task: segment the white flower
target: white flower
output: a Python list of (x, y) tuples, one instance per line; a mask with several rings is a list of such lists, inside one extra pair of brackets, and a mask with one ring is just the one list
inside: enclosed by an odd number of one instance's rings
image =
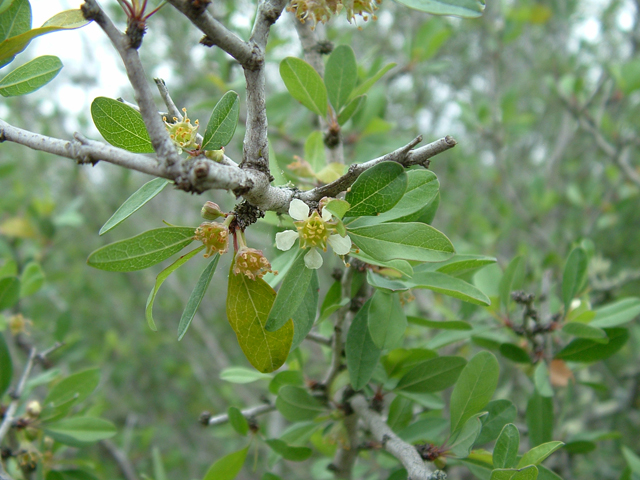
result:
[(346, 255), (351, 249), (351, 238), (347, 235), (343, 237), (337, 233), (336, 221), (332, 221), (332, 214), (323, 208), (320, 216), (316, 210), (310, 213), (310, 209), (305, 203), (298, 199), (293, 199), (290, 204), (289, 214), (295, 221), (297, 231), (289, 230), (276, 234), (276, 247), (281, 250), (289, 250), (294, 244), (296, 239), (300, 237), (300, 248), (306, 248), (310, 251), (304, 257), (306, 268), (317, 269), (322, 266), (323, 261), (318, 249), (327, 250), (327, 242), (337, 255)]

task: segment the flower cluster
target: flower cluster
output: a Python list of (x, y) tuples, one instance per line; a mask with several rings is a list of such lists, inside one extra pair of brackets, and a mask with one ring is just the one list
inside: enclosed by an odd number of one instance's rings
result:
[(315, 26), (318, 22), (325, 23), (334, 15), (338, 14), (344, 9), (346, 12), (348, 21), (350, 22), (355, 19), (355, 15), (361, 15), (366, 22), (369, 13), (375, 21), (374, 11), (378, 9), (377, 4), (382, 0), (292, 0), (287, 8), (288, 11), (294, 12), (298, 19), (303, 23), (308, 20), (312, 20)]
[(318, 249), (327, 250), (327, 243), (331, 246), (335, 253), (339, 255), (346, 255), (351, 249), (352, 244), (349, 235), (342, 236), (337, 233), (337, 222), (329, 211), (320, 207), (321, 215), (315, 209), (310, 215), (310, 209), (305, 203), (298, 199), (293, 199), (290, 204), (289, 215), (295, 220), (296, 231), (288, 230), (276, 234), (276, 247), (281, 250), (289, 250), (298, 238), (300, 239), (300, 248), (310, 249), (304, 258), (307, 268), (316, 269), (322, 267), (323, 261)]
[(267, 273), (272, 271), (270, 263), (263, 254), (262, 251), (245, 246), (241, 246), (237, 251), (233, 268), (234, 275), (243, 274), (252, 280), (263, 277)]
[(223, 254), (228, 251), (229, 229), (227, 225), (216, 222), (204, 222), (196, 229), (194, 239), (202, 242), (206, 247), (205, 258), (210, 256), (216, 253)]
[(174, 123), (169, 123), (166, 121), (166, 117), (163, 117), (167, 130), (171, 139), (181, 152), (184, 149), (188, 150), (197, 148), (197, 131), (199, 127), (199, 122), (197, 119), (193, 125), (188, 117), (186, 108), (181, 109), (184, 113), (181, 120), (173, 116)]

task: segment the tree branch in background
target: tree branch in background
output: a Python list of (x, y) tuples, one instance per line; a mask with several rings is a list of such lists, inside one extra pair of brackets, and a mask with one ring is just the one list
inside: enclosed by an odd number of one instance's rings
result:
[(35, 348), (31, 348), (23, 373), (14, 391), (10, 394), (13, 399), (10, 403), (6, 411), (5, 411), (3, 420), (0, 426), (0, 443), (2, 441), (12, 425), (18, 406), (20, 398), (23, 392), (35, 360), (37, 356), (37, 352)]
[(400, 439), (385, 422), (379, 414), (370, 409), (367, 401), (364, 396), (359, 394), (350, 399), (350, 405), (363, 422), (376, 441), (380, 442), (384, 449), (399, 460), (407, 471), (408, 480), (434, 480), (433, 472), (428, 468), (414, 447)]
[[(276, 410), (275, 404), (267, 403), (269, 404), (265, 404), (256, 406), (241, 410), (241, 414), (248, 420), (253, 417), (269, 413)], [(207, 426), (212, 426), (226, 424), (229, 420), (228, 414), (222, 414), (206, 418), (206, 414), (203, 414), (203, 424)]]
[(114, 460), (126, 480), (138, 480), (138, 476), (133, 466), (125, 453), (121, 450), (110, 440), (101, 440), (99, 443), (109, 454)]

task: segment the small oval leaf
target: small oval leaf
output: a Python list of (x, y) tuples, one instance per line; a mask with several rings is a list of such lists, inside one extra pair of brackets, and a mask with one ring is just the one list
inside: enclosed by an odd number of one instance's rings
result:
[(96, 97), (91, 104), (91, 114), (95, 125), (106, 141), (112, 145), (135, 153), (153, 153), (154, 151), (150, 138), (141, 115), (137, 110), (119, 101), (105, 97)]
[(59, 73), (63, 66), (61, 60), (55, 56), (46, 55), (38, 57), (17, 68), (5, 76), (0, 82), (0, 94), (6, 97), (23, 95), (31, 93), (37, 90), (51, 81)]
[(327, 110), (327, 92), (323, 80), (313, 67), (303, 60), (293, 57), (286, 57), (280, 64), (280, 74), (284, 82), (287, 89), (292, 96), (310, 110), (321, 116), (326, 116)]
[(202, 150), (219, 150), (230, 142), (235, 132), (239, 118), (239, 95), (234, 91), (228, 91), (218, 102), (213, 110), (207, 125), (203, 139)]

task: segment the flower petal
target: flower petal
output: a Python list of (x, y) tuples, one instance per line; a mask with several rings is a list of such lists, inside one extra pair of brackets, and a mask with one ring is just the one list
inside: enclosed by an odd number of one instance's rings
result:
[(298, 199), (293, 199), (290, 203), (289, 214), (293, 219), (298, 220), (306, 220), (309, 216), (309, 208), (307, 204), (302, 201)]
[(322, 266), (323, 262), (322, 257), (316, 248), (310, 248), (308, 253), (305, 255), (304, 259), (306, 267), (310, 269), (318, 269)]
[(291, 230), (285, 230), (287, 231), (280, 232), (276, 234), (276, 245), (278, 249), (285, 251), (290, 249), (293, 245), (298, 237), (298, 232)]
[(326, 222), (330, 221), (332, 219), (332, 215), (331, 212), (328, 211), (323, 208), (322, 211), (322, 219)]
[(344, 237), (337, 234), (329, 235), (328, 241), (335, 253), (339, 255), (346, 255), (351, 249), (352, 243), (350, 238), (348, 235)]

